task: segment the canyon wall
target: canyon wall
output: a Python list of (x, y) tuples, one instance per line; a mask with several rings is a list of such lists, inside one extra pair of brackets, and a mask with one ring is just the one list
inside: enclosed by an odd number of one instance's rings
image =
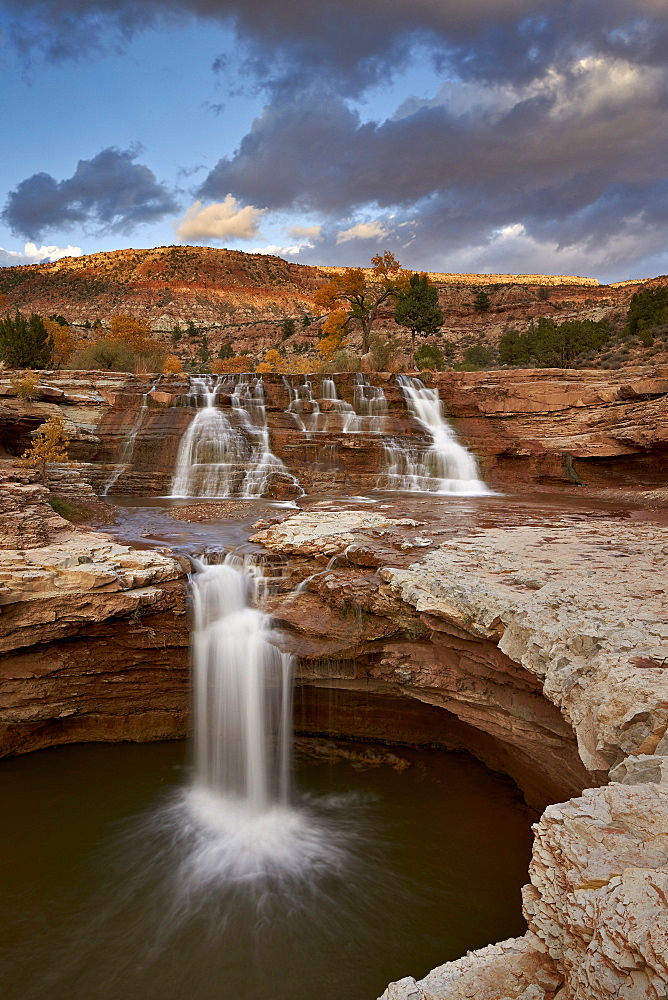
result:
[[(662, 484), (668, 468), (668, 365), (617, 372), (544, 370), (435, 373), (428, 385), (438, 388), (444, 407), (462, 442), (478, 457), (482, 476), (493, 486), (523, 482), (630, 486)], [(179, 443), (196, 410), (187, 404), (188, 383), (184, 377), (125, 376), (113, 373), (47, 372), (41, 374), (41, 387), (35, 402), (18, 401), (9, 376), (0, 377), (0, 446), (7, 456), (17, 456), (28, 446), (31, 431), (52, 414), (63, 415), (72, 441), (71, 457), (79, 462), (78, 473), (100, 492), (122, 460), (123, 467), (112, 488), (119, 493), (168, 493)], [(273, 451), (308, 492), (374, 488), (387, 465), (383, 444), (390, 437), (409, 449), (416, 443), (428, 443), (424, 428), (410, 416), (394, 376), (375, 372), (369, 380), (384, 389), (389, 411), (381, 433), (344, 433), (328, 399), (319, 403), (327, 431), (306, 434), (299, 426), (299, 417), (288, 412), (290, 397), (286, 380), (279, 375), (265, 374), (266, 414)], [(344, 373), (334, 377), (340, 399), (353, 403), (355, 375)], [(314, 397), (322, 397), (322, 376), (311, 376)], [(130, 434), (136, 434), (131, 455), (124, 455), (124, 447)], [(230, 396), (220, 395), (220, 406), (230, 407)], [(292, 375), (288, 382), (297, 387), (304, 379)]]

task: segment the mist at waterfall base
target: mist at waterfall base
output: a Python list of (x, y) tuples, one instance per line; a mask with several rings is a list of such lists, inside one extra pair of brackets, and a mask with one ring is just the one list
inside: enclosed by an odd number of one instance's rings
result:
[(407, 971), (423, 974), (433, 965), (486, 942), (522, 931), (518, 891), (525, 877), (530, 842), (529, 819), (513, 786), (468, 758), (443, 753), (390, 755), (375, 771), (357, 772), (350, 763), (302, 764), (293, 788), (291, 758), (291, 661), (271, 644), (269, 619), (251, 605), (265, 585), (258, 569), (230, 554), (220, 564), (200, 564), (194, 579), (195, 742), (192, 775), (184, 784), (170, 768), (178, 751), (175, 746), (73, 747), (51, 750), (8, 762), (0, 773), (0, 793), (18, 820), (0, 832), (0, 851), (8, 865), (0, 949), (20, 955), (2, 975), (7, 1000), (215, 1000), (367, 1000)]

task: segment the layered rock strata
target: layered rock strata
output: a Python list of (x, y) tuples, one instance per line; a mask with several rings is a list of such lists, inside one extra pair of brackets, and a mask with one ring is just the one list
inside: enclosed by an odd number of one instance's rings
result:
[[(410, 977), (388, 987), (383, 1000), (591, 1000), (659, 1000), (668, 994), (668, 789), (663, 782), (668, 770), (668, 694), (667, 537), (658, 526), (605, 519), (543, 528), (492, 529), (432, 547), (429, 526), (398, 536), (396, 522), (365, 512), (345, 514), (300, 514), (262, 530), (254, 537), (272, 550), (303, 561), (300, 576), (318, 559), (337, 557), (351, 568), (324, 570), (309, 583), (325, 606), (336, 605), (344, 591), (371, 620), (358, 625), (355, 643), (367, 666), (357, 676), (338, 676), (337, 683), (376, 692), (379, 677), (399, 695), (441, 705), (469, 725), (513, 746), (509, 769), (522, 782), (517, 760), (531, 760), (548, 785), (559, 771), (574, 785), (578, 778), (564, 733), (570, 731), (576, 743), (580, 782), (599, 784), (567, 802), (547, 807), (537, 827), (529, 884), (523, 893), (528, 935), (489, 947), (436, 969), (419, 982)], [(471, 658), (454, 663), (451, 651), (460, 638), (495, 647), (506, 668), (496, 687), (489, 671), (471, 669)], [(387, 640), (406, 628), (408, 610), (416, 613), (435, 652), (431, 656), (419, 645)], [(313, 629), (298, 613), (299, 594), (280, 618), (300, 637), (305, 633), (314, 658)], [(323, 613), (309, 593), (309, 621), (320, 621)], [(553, 716), (538, 709), (538, 703), (554, 708), (565, 729), (560, 732)], [(402, 566), (401, 554), (411, 545), (413, 561)], [(373, 616), (395, 625), (383, 633)], [(485, 759), (484, 747), (473, 741), (470, 748)], [(376, 573), (360, 576), (360, 566), (375, 567)], [(316, 666), (301, 679), (314, 683)], [(415, 547), (430, 550), (415, 562)], [(401, 658), (389, 661), (389, 650)]]
[[(435, 373), (429, 384), (438, 389), (446, 411), (463, 443), (478, 456), (483, 477), (492, 485), (518, 481), (600, 485), (663, 484), (668, 466), (668, 366), (657, 366), (623, 372), (536, 370)], [(8, 456), (20, 455), (29, 443), (31, 434), (48, 416), (63, 415), (72, 442), (70, 452), (84, 480), (100, 492), (112, 481), (113, 492), (161, 495), (169, 491), (180, 441), (196, 412), (187, 402), (188, 384), (184, 377), (126, 376), (116, 373), (44, 372), (35, 401), (18, 401), (9, 377), (0, 378), (0, 446)], [(331, 400), (320, 400), (324, 431), (305, 432), (298, 417), (289, 412), (290, 397), (285, 380), (280, 375), (265, 374), (266, 414), (272, 450), (309, 492), (374, 488), (388, 466), (384, 446), (390, 438), (408, 449), (431, 443), (422, 426), (410, 416), (394, 376), (375, 372), (370, 381), (383, 389), (389, 407), (380, 433), (343, 433)], [(354, 375), (344, 372), (334, 377), (340, 398), (351, 405), (354, 400)], [(314, 398), (322, 397), (321, 376), (311, 376)], [(229, 412), (230, 396), (222, 395), (218, 403)], [(295, 388), (303, 377), (291, 376)]]
[(185, 610), (184, 564), (170, 553), (130, 548), (94, 531), (75, 530), (47, 505), (48, 490), (36, 484), (10, 480), (0, 483), (0, 508), (7, 529), (0, 558), (0, 755), (19, 753), (61, 743), (91, 740), (162, 738), (185, 734), (188, 680), (187, 649), (189, 641)]

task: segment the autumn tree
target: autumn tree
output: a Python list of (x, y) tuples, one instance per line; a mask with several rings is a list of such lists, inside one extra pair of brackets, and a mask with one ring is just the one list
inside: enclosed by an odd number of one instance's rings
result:
[(136, 318), (126, 314), (117, 314), (112, 317), (108, 340), (114, 342), (122, 342), (138, 354), (144, 353), (150, 349), (148, 342), (152, 334), (150, 323), (146, 320)]
[(250, 356), (244, 355), (230, 357), (232, 358), (214, 360), (211, 364), (211, 370), (214, 374), (241, 373), (253, 372), (254, 366), (254, 361)]
[(345, 344), (345, 339), (350, 318), (346, 310), (335, 310), (327, 316), (321, 330), (322, 337), (316, 347), (324, 360), (331, 361), (336, 351), (342, 348)]
[(175, 355), (169, 354), (165, 360), (162, 369), (162, 374), (179, 374), (183, 372), (183, 365), (179, 358)]
[(284, 360), (279, 351), (275, 349), (270, 349), (265, 354), (262, 362), (257, 365), (256, 372), (260, 373), (281, 372)]
[(36, 469), (42, 483), (46, 484), (49, 465), (68, 461), (68, 449), (70, 442), (65, 429), (65, 420), (59, 416), (55, 416), (43, 423), (35, 433), (31, 443), (24, 453), (19, 463)]
[(396, 304), (394, 318), (396, 323), (411, 330), (411, 350), (415, 353), (415, 334), (419, 333), (423, 335), (433, 334), (443, 325), (444, 315), (439, 305), (438, 292), (426, 274), (414, 273), (410, 278), (407, 287), (399, 291), (396, 297)]
[(52, 350), (51, 363), (60, 368), (67, 364), (80, 346), (79, 338), (71, 330), (69, 326), (53, 318), (48, 318), (44, 323), (53, 345)]
[(322, 310), (329, 310), (345, 311), (349, 321), (355, 320), (361, 325), (362, 334), (363, 354), (369, 351), (369, 336), (379, 308), (383, 302), (392, 297), (396, 297), (399, 290), (405, 287), (406, 281), (401, 266), (392, 253), (388, 251), (371, 258), (372, 268), (368, 269), (356, 268), (347, 268), (340, 274), (332, 274), (329, 281), (316, 292), (313, 302)]
[(14, 317), (6, 316), (0, 320), (0, 357), (8, 367), (38, 369), (47, 367), (51, 356), (53, 344), (46, 328), (44, 320), (37, 314), (33, 314), (27, 319), (17, 310)]

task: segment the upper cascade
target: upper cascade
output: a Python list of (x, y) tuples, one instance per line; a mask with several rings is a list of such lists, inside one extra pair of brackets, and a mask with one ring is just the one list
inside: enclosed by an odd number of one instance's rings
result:
[[(261, 377), (241, 375), (237, 378), (205, 376), (192, 376), (188, 403), (198, 407), (197, 413), (184, 434), (179, 446), (171, 490), (172, 497), (240, 497), (249, 498), (262, 496), (269, 488), (271, 475), (277, 473), (295, 481), (282, 461), (271, 452), (264, 400), (264, 385)], [(231, 408), (227, 414), (216, 404), (221, 393), (228, 394)]]
[(387, 469), (383, 481), (384, 488), (404, 491), (475, 495), (487, 494), (491, 491), (479, 477), (476, 458), (458, 442), (454, 432), (444, 417), (442, 403), (437, 389), (428, 389), (420, 379), (399, 374), (397, 381), (405, 400), (408, 410), (426, 434), (431, 437), (431, 444), (425, 449), (412, 446), (408, 447), (394, 439), (386, 444)]

